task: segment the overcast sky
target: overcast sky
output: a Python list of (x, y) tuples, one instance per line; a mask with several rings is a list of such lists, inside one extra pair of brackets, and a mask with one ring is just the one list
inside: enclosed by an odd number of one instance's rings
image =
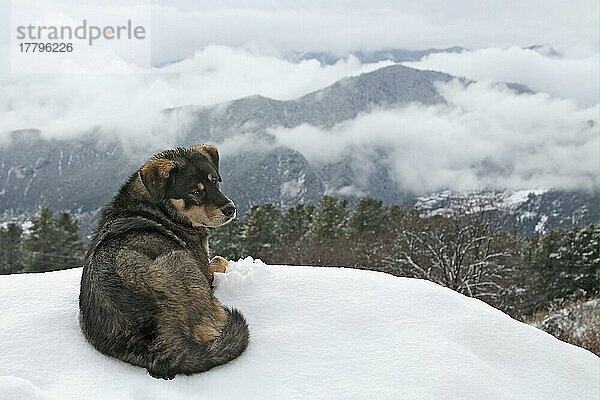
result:
[[(440, 1), (428, 0), (413, 1), (407, 0), (331, 0), (327, 1), (265, 0), (240, 1), (234, 0), (159, 0), (155, 1), (113, 0), (14, 0), (13, 8), (28, 9), (28, 16), (42, 11), (46, 13), (67, 13), (72, 16), (85, 16), (88, 20), (106, 23), (115, 23), (127, 18), (145, 20), (143, 7), (150, 4), (152, 48), (154, 61), (160, 63), (187, 57), (210, 44), (220, 44), (234, 47), (247, 46), (265, 52), (278, 52), (312, 50), (327, 50), (341, 53), (358, 49), (369, 50), (387, 48), (421, 49), (435, 47), (463, 46), (473, 49), (491, 47), (528, 46), (534, 44), (551, 44), (562, 52), (596, 52), (598, 45), (598, 2), (594, 0), (502, 0), (491, 1), (469, 0)], [(2, 22), (7, 22), (11, 3), (7, 0), (0, 0)], [(7, 23), (2, 23), (0, 30), (6, 40)]]
[(154, 9), (154, 41), (157, 57), (164, 60), (187, 56), (194, 49), (213, 43), (235, 46), (252, 45), (265, 51), (322, 50), (341, 52), (358, 49), (404, 48), (419, 49), (434, 47), (448, 47), (457, 45), (472, 48), (522, 46), (550, 43), (561, 51), (595, 51), (598, 46), (598, 2), (594, 0), (503, 0), (491, 1), (469, 0), (442, 1), (424, 0), (314, 1), (273, 0), (235, 1), (205, 1), (182, 0), (158, 2)]

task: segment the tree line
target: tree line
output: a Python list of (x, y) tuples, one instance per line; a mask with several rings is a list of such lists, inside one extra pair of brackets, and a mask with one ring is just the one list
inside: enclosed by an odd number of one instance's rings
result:
[[(544, 236), (528, 237), (509, 224), (507, 215), (490, 207), (469, 204), (446, 215), (423, 216), (416, 210), (393, 205), (387, 206), (375, 199), (364, 198), (351, 206), (347, 200), (324, 195), (317, 205), (300, 204), (284, 212), (270, 204), (254, 206), (244, 217), (212, 231), (210, 242), (211, 252), (233, 260), (250, 256), (272, 264), (339, 266), (379, 271), (399, 276), (427, 279), (463, 294), (483, 300), (515, 317), (520, 318), (565, 302), (598, 295), (598, 243), (600, 228), (598, 224), (580, 228), (551, 230)], [(77, 221), (67, 213), (55, 214), (45, 207), (34, 220), (26, 235), (20, 225), (12, 223), (0, 228), (0, 273), (42, 272), (81, 266), (86, 246), (80, 241)]]
[(82, 265), (85, 246), (80, 240), (78, 224), (69, 213), (61, 213), (55, 217), (53, 210), (44, 207), (33, 221), (29, 231), (26, 236), (20, 224), (10, 223), (0, 229), (0, 274), (7, 274), (25, 272), (44, 272), (70, 268)]

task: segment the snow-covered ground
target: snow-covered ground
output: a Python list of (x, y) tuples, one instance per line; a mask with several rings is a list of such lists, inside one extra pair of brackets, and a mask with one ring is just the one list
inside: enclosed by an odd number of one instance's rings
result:
[(247, 318), (252, 333), (248, 350), (234, 361), (204, 373), (189, 377), (179, 376), (170, 381), (152, 379), (144, 370), (101, 355), (86, 343), (79, 330), (77, 321), (80, 269), (33, 275), (0, 276), (2, 307), (0, 315), (0, 399), (141, 399), (313, 399), (317, 398), (362, 399), (598, 399), (599, 358), (586, 350), (561, 342), (544, 332), (516, 321), (481, 302), (461, 295), (426, 281), (394, 277), (386, 274), (352, 269), (270, 266), (249, 259), (232, 264), (228, 273), (216, 276), (216, 294), (226, 304), (239, 308)]

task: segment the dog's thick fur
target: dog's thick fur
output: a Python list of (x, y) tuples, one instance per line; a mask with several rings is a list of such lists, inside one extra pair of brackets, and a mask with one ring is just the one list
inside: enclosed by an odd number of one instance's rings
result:
[(219, 190), (218, 151), (213, 145), (199, 145), (192, 148), (168, 150), (156, 155), (131, 176), (103, 211), (85, 258), (80, 293), (80, 325), (87, 340), (102, 353), (147, 369), (152, 377), (171, 379), (177, 374), (191, 374), (201, 372), (234, 359), (244, 351), (248, 342), (248, 326), (238, 310), (225, 308), (214, 296), (212, 290), (213, 272), (223, 272), (228, 262), (217, 256), (209, 262), (207, 228), (223, 225), (235, 217), (235, 209), (232, 202)]

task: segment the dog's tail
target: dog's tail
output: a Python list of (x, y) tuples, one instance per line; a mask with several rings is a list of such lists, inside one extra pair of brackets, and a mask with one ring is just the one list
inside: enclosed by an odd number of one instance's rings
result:
[[(206, 343), (185, 335), (180, 337), (182, 347), (169, 348), (163, 349), (157, 354), (152, 354), (152, 358), (147, 365), (143, 365), (147, 368), (150, 375), (156, 378), (171, 379), (177, 374), (189, 375), (205, 371), (217, 366), (228, 362), (236, 358), (246, 349), (249, 339), (249, 332), (247, 324), (241, 313), (235, 309), (229, 309), (218, 304), (228, 316), (223, 328), (218, 336)], [(142, 365), (134, 362), (127, 360), (135, 365)]]
[(212, 341), (207, 347), (206, 352), (207, 360), (211, 367), (223, 364), (239, 356), (247, 347), (249, 339), (249, 331), (248, 326), (242, 314), (237, 310), (224, 307), (228, 315), (227, 321), (219, 336)]

